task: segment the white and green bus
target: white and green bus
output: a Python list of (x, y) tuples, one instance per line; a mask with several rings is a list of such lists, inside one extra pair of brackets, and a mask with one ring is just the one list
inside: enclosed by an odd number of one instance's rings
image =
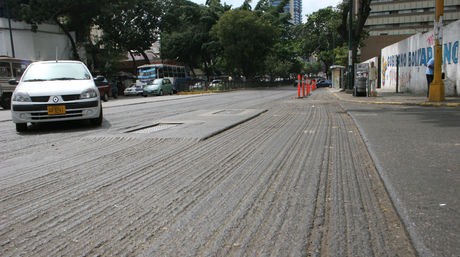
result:
[(136, 84), (144, 86), (150, 83), (155, 79), (160, 78), (169, 78), (173, 85), (173, 89), (175, 93), (182, 90), (188, 89), (188, 85), (191, 79), (188, 70), (185, 66), (165, 64), (148, 64), (137, 67), (137, 71), (138, 72), (137, 77)]

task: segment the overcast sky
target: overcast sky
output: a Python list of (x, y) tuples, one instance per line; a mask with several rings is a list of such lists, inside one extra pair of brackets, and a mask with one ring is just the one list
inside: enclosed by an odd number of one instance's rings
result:
[[(323, 8), (330, 6), (336, 7), (337, 5), (343, 1), (344, 0), (302, 0), (302, 21), (305, 22), (306, 20), (306, 15), (311, 14), (311, 13)], [(227, 3), (227, 4), (232, 6), (233, 8), (241, 6), (244, 1), (245, 0), (221, 0), (222, 3)], [(189, 0), (191, 1), (200, 4), (205, 4), (206, 0)], [(256, 3), (257, 5), (258, 0), (252, 0), (252, 5), (253, 7)]]

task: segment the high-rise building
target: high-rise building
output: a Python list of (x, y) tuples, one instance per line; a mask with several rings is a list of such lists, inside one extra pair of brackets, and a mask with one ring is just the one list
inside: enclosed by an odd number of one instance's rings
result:
[[(284, 11), (291, 14), (291, 22), (296, 25), (302, 23), (302, 0), (290, 0), (288, 6), (287, 4), (284, 8)], [(271, 0), (272, 6), (279, 6), (281, 2), (281, 0)]]
[[(365, 25), (366, 30), (369, 32), (369, 38), (365, 41), (365, 45), (361, 50), (361, 60), (363, 61), (379, 55), (380, 49), (418, 33), (424, 33), (433, 29), (435, 16), (435, 0), (373, 0), (371, 3), (371, 11)], [(460, 19), (460, 0), (444, 0), (444, 9), (443, 24), (446, 25), (453, 21)]]

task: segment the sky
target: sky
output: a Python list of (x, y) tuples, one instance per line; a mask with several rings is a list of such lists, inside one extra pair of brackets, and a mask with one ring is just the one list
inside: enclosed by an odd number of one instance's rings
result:
[[(333, 6), (334, 7), (336, 6), (344, 0), (302, 0), (302, 21), (305, 22), (306, 20), (306, 15), (310, 14), (320, 9), (325, 8), (329, 6)], [(245, 0), (221, 0), (221, 2), (230, 5), (234, 8), (241, 6), (244, 1)], [(200, 4), (205, 4), (206, 0), (189, 0), (191, 1)], [(257, 4), (258, 0), (252, 0), (252, 6), (256, 6), (254, 5)]]

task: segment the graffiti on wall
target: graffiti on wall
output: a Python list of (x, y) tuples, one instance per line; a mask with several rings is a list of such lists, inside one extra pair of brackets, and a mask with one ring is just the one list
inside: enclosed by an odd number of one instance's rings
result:
[[(400, 90), (417, 94), (425, 94), (427, 89), (425, 72), (427, 62), (434, 56), (435, 52), (433, 46), (435, 42), (433, 32), (429, 32), (424, 34), (419, 33), (399, 42), (382, 49), (380, 62), (381, 72), (381, 85), (384, 90), (395, 91), (397, 84)], [(460, 65), (459, 61), (460, 43), (460, 20), (445, 26), (442, 47), (442, 70), (446, 77), (444, 83), (446, 95), (454, 95), (457, 91), (457, 85), (460, 84)]]
[[(394, 83), (396, 83), (396, 78), (400, 79), (399, 80), (398, 85), (399, 85), (399, 89), (403, 91), (407, 89), (407, 85), (411, 83), (412, 78), (413, 74), (411, 71), (405, 70), (399, 71), (399, 76), (396, 75), (397, 71), (396, 69), (392, 69), (388, 70), (385, 68), (383, 69), (382, 70), (382, 86), (385, 87), (385, 82), (393, 80)], [(389, 66), (384, 65), (387, 67)]]
[[(433, 52), (434, 52), (432, 47), (424, 47), (416, 50), (398, 54), (392, 55), (387, 57), (387, 62), (389, 67), (395, 67), (399, 64), (399, 67), (409, 67), (426, 66), (426, 64), (433, 56)], [(450, 42), (443, 44), (443, 63), (448, 64), (457, 64), (459, 55), (459, 42), (458, 40), (454, 42)]]

